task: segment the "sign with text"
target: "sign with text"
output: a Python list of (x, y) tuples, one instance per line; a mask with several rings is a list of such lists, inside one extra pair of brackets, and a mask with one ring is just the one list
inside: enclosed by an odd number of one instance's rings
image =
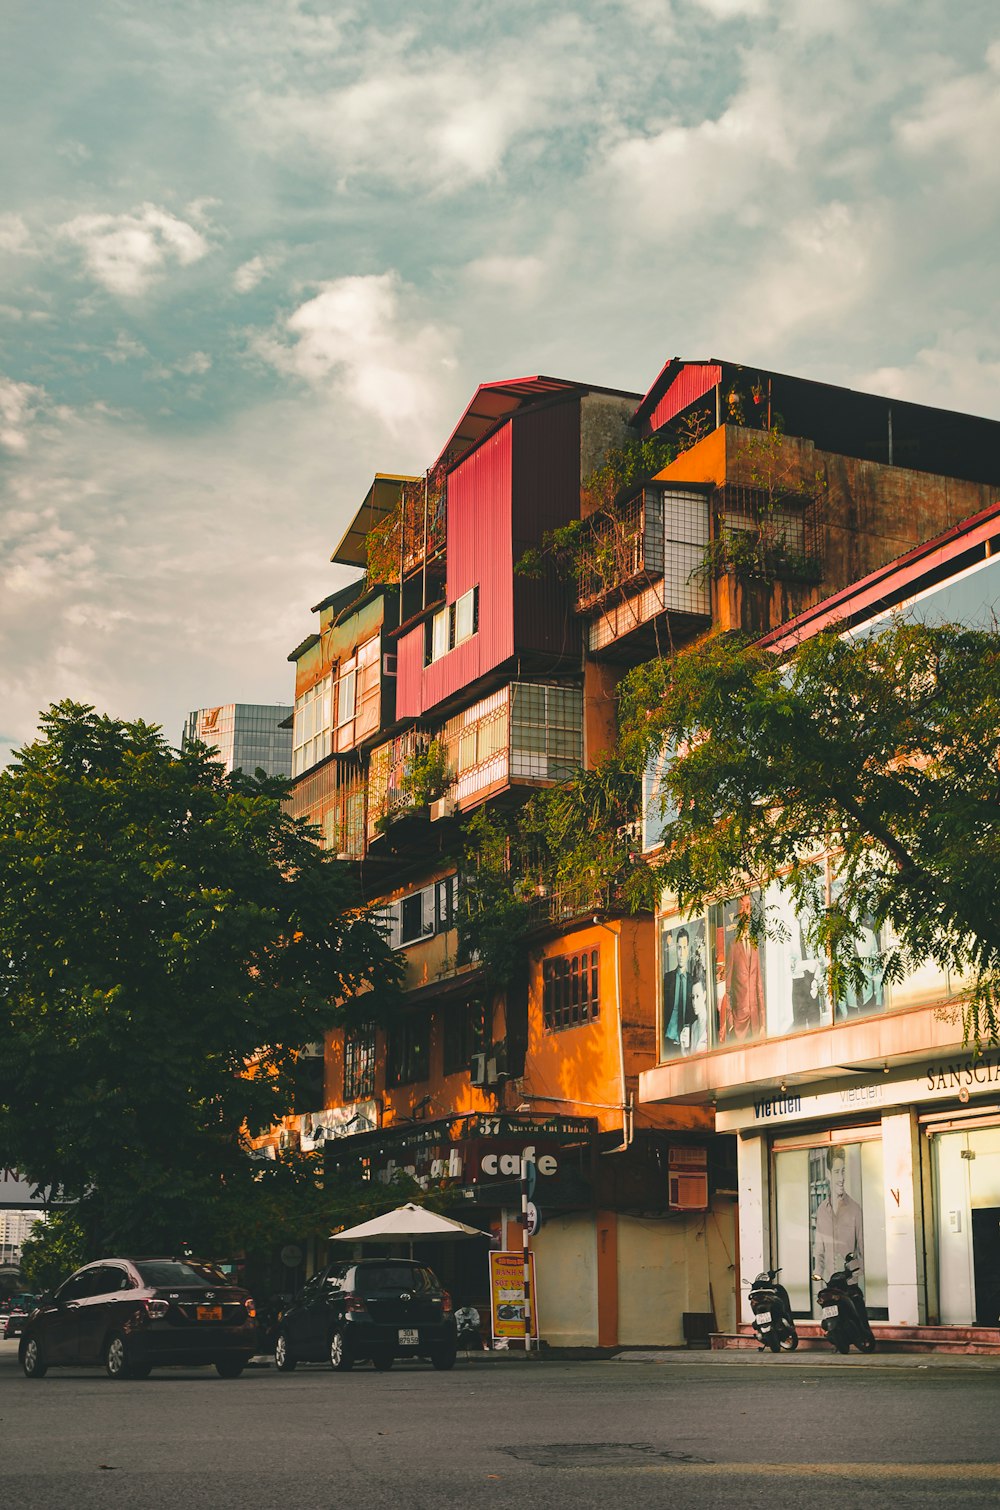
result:
[[(524, 1337), (524, 1260), (521, 1252), (491, 1252), (489, 1256), (490, 1266), (491, 1326), (493, 1339), (515, 1339)], [(534, 1254), (529, 1254), (532, 1302), (531, 1333), (533, 1339), (538, 1340), (538, 1314)]]

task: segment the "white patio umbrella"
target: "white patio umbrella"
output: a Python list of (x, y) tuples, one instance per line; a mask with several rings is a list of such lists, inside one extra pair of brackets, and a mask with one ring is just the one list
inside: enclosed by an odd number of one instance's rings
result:
[(402, 1206), (353, 1227), (330, 1234), (333, 1240), (345, 1242), (393, 1243), (408, 1242), (412, 1256), (412, 1245), (415, 1240), (461, 1240), (477, 1237), (489, 1237), (488, 1233), (407, 1202)]

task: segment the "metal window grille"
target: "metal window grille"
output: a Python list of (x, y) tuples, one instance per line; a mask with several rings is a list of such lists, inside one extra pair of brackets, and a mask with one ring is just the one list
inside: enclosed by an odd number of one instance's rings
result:
[(390, 1087), (427, 1080), (429, 1071), (430, 1021), (425, 1017), (414, 1015), (393, 1028), (388, 1035), (386, 1080)]
[(714, 492), (713, 505), (718, 529), (756, 537), (759, 543), (761, 568), (773, 577), (817, 581), (822, 578), (822, 547), (819, 499), (814, 495), (775, 491), (736, 484), (728, 484)]
[(320, 828), (322, 846), (336, 854), (342, 854), (353, 859), (363, 858), (365, 851), (365, 787), (363, 777), (356, 770), (344, 768), (340, 762), (332, 761), (296, 782), (287, 804), (292, 816), (303, 818)]
[(543, 1022), (546, 1031), (558, 1031), (597, 1019), (599, 1015), (599, 948), (594, 948), (575, 953), (546, 959), (543, 963)]
[(414, 727), (371, 752), (368, 780), (368, 808), (367, 833), (369, 841), (379, 832), (378, 825), (381, 820), (412, 806), (413, 798), (405, 789), (405, 777), (410, 763), (415, 755), (425, 753), (429, 743), (429, 734)]
[(344, 1047), (343, 1098), (346, 1103), (373, 1098), (375, 1092), (375, 1061), (376, 1043), (374, 1026), (369, 1024), (362, 1027), (347, 1029), (344, 1036)]

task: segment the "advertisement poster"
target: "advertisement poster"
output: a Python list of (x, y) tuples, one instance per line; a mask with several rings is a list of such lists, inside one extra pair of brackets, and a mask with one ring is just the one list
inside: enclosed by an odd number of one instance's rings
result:
[(660, 1061), (702, 1052), (708, 1048), (708, 1008), (710, 987), (714, 995), (713, 973), (709, 967), (707, 923), (703, 916), (661, 928), (662, 1010), (661, 1014)]
[[(524, 1338), (524, 1263), (522, 1252), (494, 1252), (489, 1253), (490, 1267), (491, 1322), (492, 1335), (494, 1339)], [(532, 1300), (532, 1338), (538, 1339), (538, 1317), (534, 1257), (533, 1252), (529, 1257)]]

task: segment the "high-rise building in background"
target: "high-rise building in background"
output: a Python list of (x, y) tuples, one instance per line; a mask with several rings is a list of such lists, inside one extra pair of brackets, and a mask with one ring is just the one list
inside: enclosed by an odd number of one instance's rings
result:
[(44, 1212), (37, 1209), (0, 1210), (0, 1266), (17, 1266), (20, 1261), (23, 1244), (30, 1235), (37, 1221), (46, 1220)]
[(290, 724), (292, 709), (291, 705), (234, 703), (191, 711), (185, 722), (181, 744), (185, 746), (196, 740), (216, 749), (228, 772), (241, 768), (250, 775), (260, 767), (269, 775), (290, 776), (292, 769), (292, 730)]

